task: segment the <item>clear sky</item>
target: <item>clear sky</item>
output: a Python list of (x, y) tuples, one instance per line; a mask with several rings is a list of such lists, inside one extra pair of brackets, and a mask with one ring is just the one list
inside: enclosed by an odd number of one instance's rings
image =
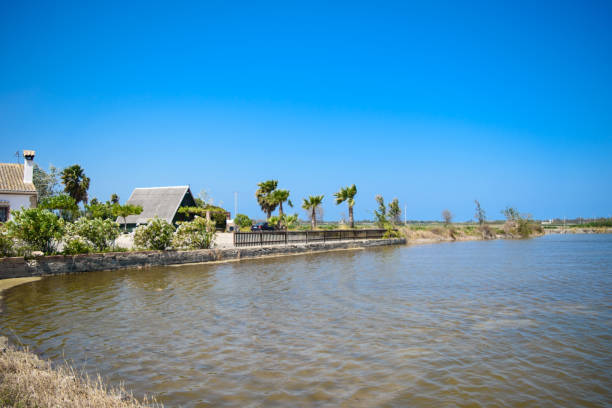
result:
[(501, 218), (500, 210), (510, 204), (539, 218), (612, 216), (612, 2), (566, 1), (400, 2), (316, 2), (254, 4), (250, 2), (95, 2), (3, 2), (0, 6), (0, 162), (12, 162), (16, 150), (35, 149), (39, 165), (64, 167), (78, 162), (92, 179), (90, 196), (105, 200), (115, 192), (125, 201), (133, 188), (189, 184), (196, 195), (203, 188), (233, 212), (233, 191), (239, 192), (239, 212), (261, 218), (254, 196), (257, 182), (275, 177), (290, 192), (295, 205), (307, 194), (325, 194), (325, 219), (336, 219), (347, 212), (345, 206), (335, 206), (331, 195), (341, 186), (357, 184), (356, 219), (371, 218), (377, 193), (389, 200), (397, 196), (411, 219), (439, 219), (441, 211), (448, 207), (460, 222), (473, 217), (473, 199), (479, 199), (490, 218)]

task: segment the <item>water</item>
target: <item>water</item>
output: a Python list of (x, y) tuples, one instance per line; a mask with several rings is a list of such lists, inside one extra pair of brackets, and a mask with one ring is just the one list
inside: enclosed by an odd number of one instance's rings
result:
[(376, 249), (210, 265), (84, 274), (49, 278), (6, 291), (0, 322), (1, 333), (29, 345), (37, 352), (60, 363), (64, 358), (92, 374), (99, 373), (111, 384), (123, 382), (138, 395), (153, 395), (168, 406), (344, 406), (349, 407), (418, 406), (612, 406), (612, 235), (552, 236), (524, 241), (473, 242)]

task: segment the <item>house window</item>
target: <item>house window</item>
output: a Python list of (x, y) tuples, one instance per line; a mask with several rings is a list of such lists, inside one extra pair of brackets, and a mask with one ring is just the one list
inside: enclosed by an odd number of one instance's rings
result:
[(9, 207), (5, 206), (0, 206), (0, 222), (5, 222), (8, 220), (9, 212)]

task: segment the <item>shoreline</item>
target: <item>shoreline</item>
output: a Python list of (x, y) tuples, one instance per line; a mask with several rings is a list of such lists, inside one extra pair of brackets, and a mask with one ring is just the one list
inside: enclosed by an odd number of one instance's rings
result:
[(277, 256), (290, 256), (302, 254), (327, 252), (340, 250), (363, 249), (374, 247), (406, 244), (406, 238), (358, 240), (316, 243), (221, 249), (209, 249), (178, 251), (173, 250), (161, 251), (142, 251), (71, 255), (61, 255), (43, 256), (32, 259), (25, 259), (21, 257), (5, 258), (0, 258), (0, 280), (12, 278), (26, 278), (74, 273), (79, 273), (127, 269), (139, 269), (148, 267), (208, 263), (214, 262), (263, 258)]

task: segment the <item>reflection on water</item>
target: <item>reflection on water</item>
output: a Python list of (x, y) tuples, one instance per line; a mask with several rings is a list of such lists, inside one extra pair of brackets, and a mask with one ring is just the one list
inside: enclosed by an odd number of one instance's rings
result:
[(48, 278), (6, 291), (0, 323), (1, 333), (30, 345), (34, 350), (59, 362), (64, 357), (91, 373), (99, 372), (111, 383), (123, 382), (138, 395), (145, 393), (170, 406), (456, 406), (602, 406), (612, 404), (612, 352), (612, 235), (550, 236), (527, 241), (493, 241), (377, 249), (235, 263), (85, 274)]

